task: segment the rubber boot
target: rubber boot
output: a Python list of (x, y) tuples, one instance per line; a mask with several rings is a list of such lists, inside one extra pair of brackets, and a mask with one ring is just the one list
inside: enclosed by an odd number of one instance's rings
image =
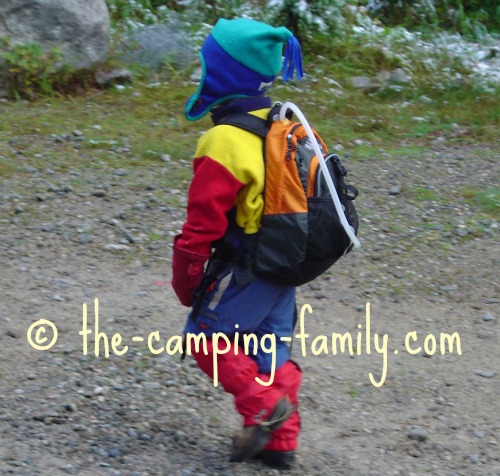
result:
[(242, 432), (236, 436), (233, 442), (233, 448), (230, 461), (237, 462), (242, 462), (255, 456), (261, 452), (272, 438), (272, 433), (280, 428), (295, 410), (288, 397), (286, 396), (278, 401), (268, 418), (257, 425), (248, 426), (243, 428)]

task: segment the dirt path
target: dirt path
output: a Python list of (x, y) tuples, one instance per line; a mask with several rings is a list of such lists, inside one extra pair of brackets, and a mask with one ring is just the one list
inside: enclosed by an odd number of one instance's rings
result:
[[(183, 220), (182, 194), (162, 185), (174, 165), (165, 164), (150, 168), (57, 171), (23, 166), (17, 174), (0, 182), (0, 291), (0, 474), (39, 475), (227, 475), (278, 474), (256, 463), (228, 464), (229, 440), (240, 424), (229, 397), (208, 382), (190, 359), (180, 365), (178, 354), (151, 354), (146, 341), (152, 331), (156, 350), (175, 343), (187, 311), (178, 303), (170, 287), (170, 242)], [(466, 191), (498, 187), (500, 150), (484, 146), (429, 150), (424, 156), (353, 161), (351, 179), (361, 189), (360, 203), (362, 250), (346, 258), (321, 279), (298, 290), (298, 303), (305, 317), (304, 357), (301, 339), (294, 339), (294, 352), (305, 373), (300, 405), (304, 423), (297, 467), (289, 475), (500, 475), (500, 353), (498, 325), (498, 235), (496, 222), (482, 213)], [(58, 341), (49, 351), (35, 350), (27, 341), (28, 328), (41, 319), (51, 320), (58, 329)], [(352, 354), (333, 349), (332, 333), (347, 334), (353, 339)], [(99, 304), (100, 356), (94, 356), (95, 298)], [(81, 335), (84, 303), (91, 333), (86, 356)], [(370, 306), (370, 350), (367, 346), (367, 302)], [(123, 339), (114, 346), (122, 355), (113, 355), (112, 336), (116, 333)], [(109, 340), (110, 358), (104, 356), (106, 336)], [(450, 350), (448, 338), (456, 333)]]

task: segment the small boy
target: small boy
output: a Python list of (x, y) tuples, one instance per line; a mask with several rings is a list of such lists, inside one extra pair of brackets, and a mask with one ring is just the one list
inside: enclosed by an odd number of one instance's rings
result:
[[(234, 396), (236, 409), (243, 416), (243, 430), (234, 438), (231, 461), (243, 461), (257, 457), (267, 465), (278, 468), (290, 468), (294, 460), (300, 428), (298, 409), (298, 394), (301, 381), (301, 370), (290, 358), (289, 346), (280, 338), (292, 336), (296, 308), (295, 288), (266, 281), (254, 275), (251, 268), (252, 252), (258, 235), (263, 207), (264, 172), (263, 139), (255, 134), (230, 125), (215, 125), (202, 136), (198, 143), (193, 166), (194, 172), (188, 195), (187, 218), (181, 233), (174, 240), (172, 285), (182, 305), (193, 306), (184, 329), (185, 334), (204, 334), (207, 339), (207, 347), (189, 348), (201, 369), (212, 378), (216, 377), (226, 391)], [(211, 111), (214, 124), (230, 113), (243, 112), (266, 118), (272, 105), (270, 98), (265, 95), (283, 67), (283, 80), (291, 79), (295, 69), (299, 80), (303, 74), (300, 47), (292, 33), (284, 27), (275, 28), (260, 22), (247, 19), (220, 19), (202, 45), (200, 54), (202, 75), (197, 91), (188, 101), (185, 108), (186, 119), (196, 121)], [(236, 336), (252, 336), (256, 337), (244, 350)], [(214, 338), (221, 333), (228, 337), (226, 342)], [(283, 66), (282, 53), (284, 44), (287, 48)], [(262, 344), (270, 340), (273, 350)]]

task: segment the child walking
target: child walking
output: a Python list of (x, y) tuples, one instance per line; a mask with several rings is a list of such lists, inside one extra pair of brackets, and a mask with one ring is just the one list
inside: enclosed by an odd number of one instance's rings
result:
[[(220, 119), (230, 114), (244, 112), (266, 119), (273, 103), (266, 94), (281, 70), (285, 81), (292, 78), (295, 70), (299, 79), (303, 75), (300, 47), (292, 33), (284, 27), (275, 28), (260, 22), (247, 19), (221, 20), (216, 24), (202, 46), (200, 54), (202, 75), (197, 91), (187, 102), (185, 109), (186, 118), (191, 121), (198, 120), (210, 112), (215, 125), (199, 138), (193, 165), (194, 173), (188, 194), (187, 217), (181, 232), (174, 240), (172, 285), (181, 303), (192, 308), (184, 330), (185, 334), (204, 334), (207, 339), (207, 348), (190, 349), (200, 369), (213, 379), (215, 370), (223, 389), (234, 396), (235, 407), (242, 417), (243, 429), (234, 437), (231, 460), (237, 462), (259, 457), (266, 465), (278, 468), (290, 468), (294, 460), (300, 429), (298, 402), (301, 372), (296, 363), (291, 360), (289, 346), (280, 338), (292, 336), (296, 310), (295, 287), (269, 282), (254, 275), (251, 268), (253, 250), (258, 236), (263, 208), (264, 172), (263, 139), (255, 134), (230, 125), (216, 125)], [(223, 333), (231, 344), (227, 352), (218, 354), (216, 335)], [(256, 337), (250, 349), (243, 349), (233, 337), (251, 335)], [(273, 352), (259, 345), (266, 336), (273, 336)], [(281, 55), (285, 46), (284, 62)]]

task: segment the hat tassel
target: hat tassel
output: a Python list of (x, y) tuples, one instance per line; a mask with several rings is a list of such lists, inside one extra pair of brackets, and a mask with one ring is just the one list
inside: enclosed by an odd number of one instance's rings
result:
[(294, 69), (296, 71), (297, 79), (301, 79), (303, 77), (303, 73), (302, 54), (300, 45), (298, 41), (295, 37), (292, 37), (287, 40), (284, 60), (282, 73), (283, 79), (285, 82), (293, 78)]

